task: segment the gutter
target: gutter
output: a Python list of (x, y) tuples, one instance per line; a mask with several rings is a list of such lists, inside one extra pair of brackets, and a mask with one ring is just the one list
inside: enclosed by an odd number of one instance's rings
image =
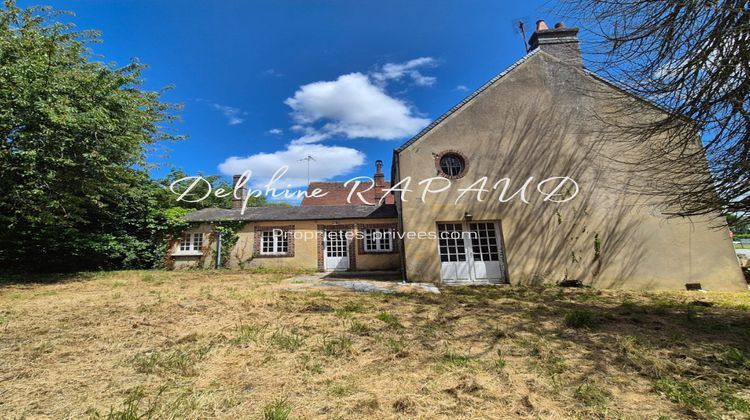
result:
[[(401, 201), (401, 193), (397, 191), (394, 202), (395, 201), (399, 230), (402, 234), (399, 238), (399, 246), (400, 250), (399, 254), (402, 282), (406, 283), (408, 280), (406, 268), (406, 262), (403, 231), (403, 217)], [(391, 180), (391, 187), (401, 181), (400, 174), (400, 169), (399, 154), (398, 150), (394, 149), (392, 161)]]

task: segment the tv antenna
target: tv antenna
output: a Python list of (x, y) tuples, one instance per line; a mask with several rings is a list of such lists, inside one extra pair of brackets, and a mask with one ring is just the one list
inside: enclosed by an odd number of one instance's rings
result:
[(518, 30), (519, 30), (522, 37), (522, 41), (524, 50), (527, 54), (529, 52), (529, 48), (527, 44), (527, 41), (525, 29), (525, 23), (523, 19), (519, 19), (517, 23)]
[(306, 156), (306, 157), (299, 160), (300, 161), (307, 161), (307, 183), (309, 187), (310, 181), (310, 162), (312, 161), (316, 161), (316, 160), (313, 156), (309, 155)]

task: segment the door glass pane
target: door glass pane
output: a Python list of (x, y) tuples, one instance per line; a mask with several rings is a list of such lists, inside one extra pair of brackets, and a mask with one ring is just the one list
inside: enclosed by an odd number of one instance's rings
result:
[(475, 261), (499, 261), (498, 244), (494, 223), (488, 222), (490, 223), (470, 223), (469, 226), (470, 232), (472, 239), (472, 254)]

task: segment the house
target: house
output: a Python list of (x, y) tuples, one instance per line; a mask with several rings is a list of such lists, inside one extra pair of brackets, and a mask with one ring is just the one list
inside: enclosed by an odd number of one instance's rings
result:
[[(541, 20), (530, 40), (530, 52), (467, 97), (393, 152), (390, 183), (383, 178), (382, 162), (378, 162), (375, 175), (376, 187), (348, 203), (349, 192), (342, 183), (313, 183), (309, 187), (331, 192), (322, 198), (307, 197), (298, 208), (249, 208), (242, 216), (239, 209), (204, 209), (186, 216), (195, 225), (172, 245), (174, 267), (213, 266), (217, 240), (213, 225), (222, 220), (246, 221), (230, 254), (230, 266), (291, 266), (322, 270), (400, 270), (405, 280), (453, 284), (553, 284), (565, 279), (575, 279), (596, 287), (634, 289), (684, 289), (686, 284), (699, 283), (707, 290), (746, 290), (726, 225), (718, 226), (716, 217), (670, 218), (659, 197), (638, 192), (636, 180), (668, 175), (617, 167), (617, 157), (625, 153), (616, 142), (600, 142), (599, 111), (621, 109), (623, 104), (637, 111), (621, 118), (644, 118), (663, 111), (582, 67), (577, 30), (560, 24), (550, 30)], [(429, 178), (441, 179), (440, 193), (409, 192)], [(550, 192), (543, 179), (574, 179), (574, 190), (568, 186)], [(548, 200), (553, 195), (569, 197), (574, 199)], [(371, 205), (382, 198), (382, 205)]]

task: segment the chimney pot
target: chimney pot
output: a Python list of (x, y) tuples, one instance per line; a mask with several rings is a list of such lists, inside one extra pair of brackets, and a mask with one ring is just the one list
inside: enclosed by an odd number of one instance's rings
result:
[(529, 42), (530, 50), (540, 49), (553, 56), (565, 62), (575, 66), (581, 67), (582, 65), (578, 36), (578, 27), (567, 28), (562, 21), (555, 25), (554, 29), (550, 30), (542, 19), (537, 22), (537, 29), (531, 36)]

